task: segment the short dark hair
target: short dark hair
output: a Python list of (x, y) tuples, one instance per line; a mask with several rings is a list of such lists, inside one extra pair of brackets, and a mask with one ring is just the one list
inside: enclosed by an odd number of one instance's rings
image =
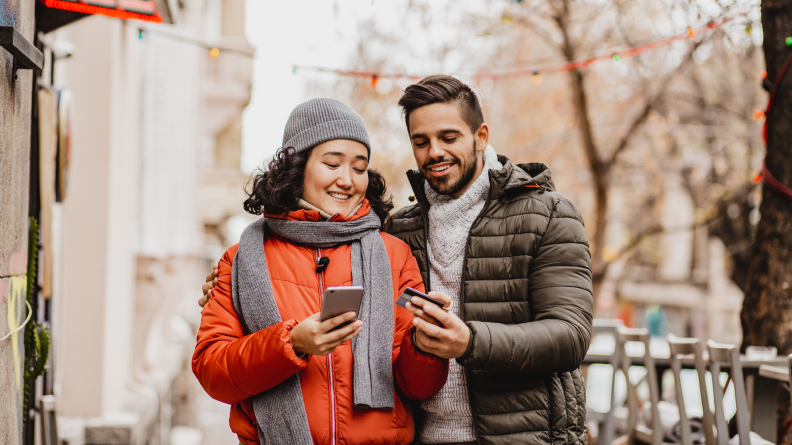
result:
[[(266, 214), (280, 215), (299, 208), (298, 202), (303, 192), (305, 167), (313, 149), (298, 151), (293, 147), (279, 148), (266, 170), (258, 170), (251, 178), (245, 190), (248, 197), (244, 203), (244, 209), (249, 213), (256, 215)], [(386, 195), (387, 189), (384, 177), (376, 170), (368, 169), (369, 183), (365, 196), (369, 201), (371, 207), (383, 224), (394, 206), (392, 202), (392, 196)]]
[(462, 119), (466, 122), (472, 133), (475, 133), (484, 122), (483, 114), (479, 100), (473, 90), (467, 85), (454, 77), (446, 75), (433, 75), (422, 79), (417, 83), (407, 87), (398, 103), (402, 108), (407, 128), (409, 133), (409, 118), (412, 111), (425, 106), (437, 103), (456, 103), (459, 108)]

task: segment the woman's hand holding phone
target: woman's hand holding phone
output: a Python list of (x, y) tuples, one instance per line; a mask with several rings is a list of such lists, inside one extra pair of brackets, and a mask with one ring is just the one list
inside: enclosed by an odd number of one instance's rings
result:
[[(316, 313), (305, 319), (292, 329), (290, 333), (292, 346), (295, 352), (313, 355), (325, 356), (334, 351), (336, 347), (350, 340), (359, 334), (363, 324), (360, 320), (353, 321), (356, 317), (355, 312), (348, 312), (320, 323), (320, 314)], [(334, 328), (345, 323), (350, 324), (331, 332)]]

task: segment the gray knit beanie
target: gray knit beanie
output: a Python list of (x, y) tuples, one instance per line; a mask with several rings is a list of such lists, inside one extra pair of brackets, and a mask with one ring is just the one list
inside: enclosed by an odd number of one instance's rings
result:
[(365, 122), (351, 107), (335, 99), (320, 98), (310, 100), (297, 106), (290, 115), (284, 131), (283, 142), (283, 147), (294, 147), (297, 152), (312, 148), (327, 141), (338, 139), (346, 139), (359, 142), (366, 146), (370, 156), (370, 144)]

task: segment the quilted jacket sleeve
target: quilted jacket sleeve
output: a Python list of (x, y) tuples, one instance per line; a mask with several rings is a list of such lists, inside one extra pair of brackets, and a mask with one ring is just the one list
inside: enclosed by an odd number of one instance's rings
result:
[(591, 260), (587, 238), (580, 213), (572, 203), (562, 197), (552, 210), (547, 228), (536, 251), (529, 276), (529, 299), (534, 321), (520, 324), (506, 324), (472, 321), (468, 322), (472, 335), (467, 351), (458, 361), (467, 368), (518, 374), (531, 374), (570, 371), (579, 367), (587, 351), (591, 339), (593, 306)]
[(291, 347), (290, 330), (298, 324), (297, 320), (287, 320), (246, 336), (239, 316), (233, 308), (231, 292), (231, 272), (233, 259), (236, 252), (236, 246), (228, 250), (218, 265), (218, 284), (212, 293), (213, 297), (203, 308), (201, 323), (197, 338), (197, 343), (192, 360), (192, 369), (202, 386), (212, 398), (229, 404), (238, 403), (273, 387), (307, 366), (307, 359), (298, 358)]

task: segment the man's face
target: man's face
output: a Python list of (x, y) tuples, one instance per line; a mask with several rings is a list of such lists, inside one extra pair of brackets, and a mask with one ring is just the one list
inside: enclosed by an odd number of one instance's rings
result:
[(419, 108), (411, 112), (409, 118), (409, 128), (414, 155), (418, 166), (431, 187), (440, 194), (448, 194), (455, 198), (462, 196), (469, 186), (477, 177), (483, 167), (482, 152), (487, 147), (488, 137), (488, 128), (484, 123), (474, 135), (462, 117), (457, 105), (452, 103), (436, 103)]

